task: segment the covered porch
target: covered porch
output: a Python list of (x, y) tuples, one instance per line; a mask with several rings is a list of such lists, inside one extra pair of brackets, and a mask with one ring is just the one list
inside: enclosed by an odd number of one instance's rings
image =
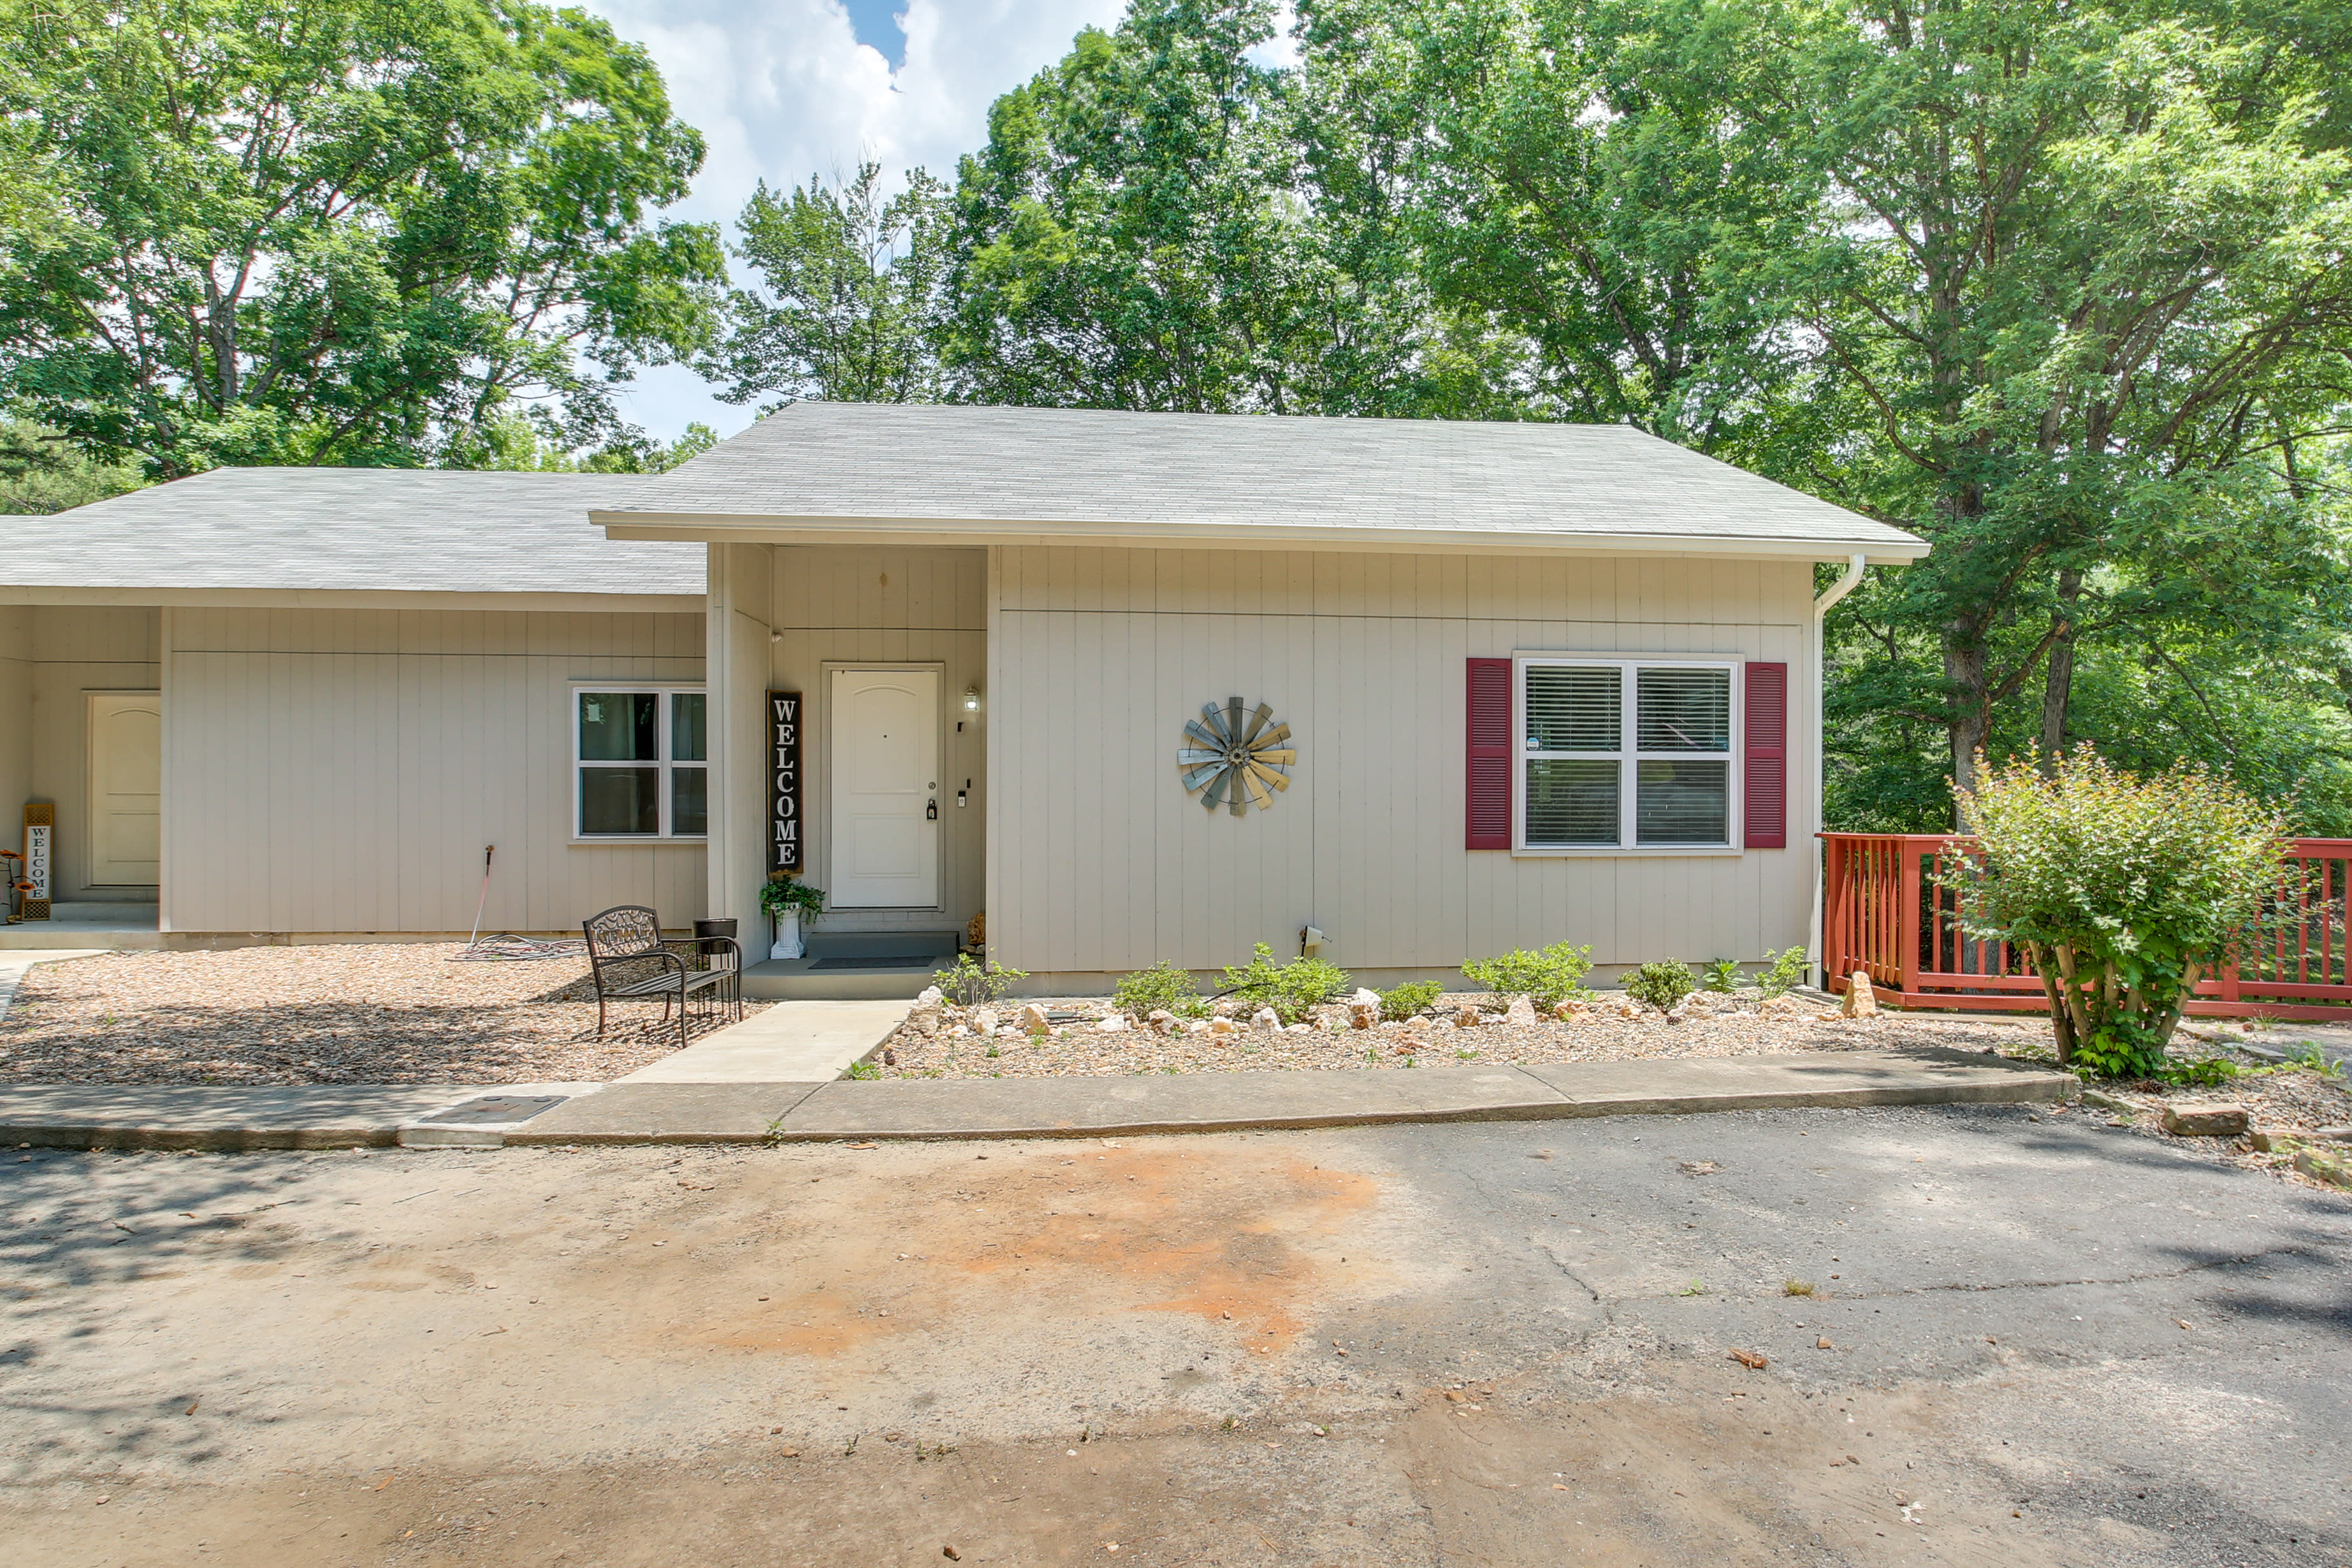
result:
[[(878, 548), (757, 542), (709, 544), (708, 685), (714, 758), (709, 840), (709, 911), (737, 918), (748, 960), (746, 994), (773, 998), (910, 998), (972, 941), (973, 922), (986, 907), (989, 552), (983, 548)], [(808, 952), (799, 959), (767, 958), (772, 925), (758, 903), (761, 885), (781, 870), (827, 891), (826, 912), (802, 932)]]

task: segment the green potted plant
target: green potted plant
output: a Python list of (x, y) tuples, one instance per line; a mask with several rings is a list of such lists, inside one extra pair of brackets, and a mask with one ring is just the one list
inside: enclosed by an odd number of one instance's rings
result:
[(777, 960), (798, 959), (805, 954), (800, 932), (803, 919), (812, 925), (823, 911), (826, 895), (823, 889), (787, 876), (772, 879), (762, 887), (759, 900), (773, 922), (775, 934), (769, 957)]

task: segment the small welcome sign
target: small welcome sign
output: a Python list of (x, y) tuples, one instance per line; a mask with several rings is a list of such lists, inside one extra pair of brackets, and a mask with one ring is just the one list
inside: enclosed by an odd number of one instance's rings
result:
[(766, 695), (771, 731), (771, 869), (798, 872), (803, 867), (802, 834), (801, 742), (802, 693), (771, 690)]
[(27, 804), (24, 809), (23, 861), (22, 880), (25, 884), (21, 913), (25, 920), (49, 920), (51, 913), (52, 840), (55, 818), (53, 804)]

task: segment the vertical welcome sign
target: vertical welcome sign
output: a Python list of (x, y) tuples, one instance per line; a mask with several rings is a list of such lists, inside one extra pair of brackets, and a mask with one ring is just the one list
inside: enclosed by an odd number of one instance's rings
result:
[(802, 695), (798, 692), (771, 690), (766, 694), (770, 723), (771, 824), (771, 869), (799, 872), (803, 866), (802, 838), (801, 737)]

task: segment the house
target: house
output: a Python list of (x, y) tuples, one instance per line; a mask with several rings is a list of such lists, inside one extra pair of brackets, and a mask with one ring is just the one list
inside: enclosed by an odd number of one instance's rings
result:
[[(485, 929), (562, 931), (608, 902), (653, 902), (669, 922), (720, 913), (764, 941), (759, 887), (781, 868), (829, 891), (813, 957), (754, 971), (770, 994), (908, 991), (983, 910), (990, 956), (1032, 973), (1027, 989), (1089, 991), (1160, 959), (1202, 971), (1304, 942), (1370, 981), (1452, 974), (1464, 958), (1562, 940), (1591, 944), (1604, 973), (1653, 957), (1748, 957), (1808, 941), (1817, 865), (1820, 651), (1815, 563), (1900, 564), (1927, 552), (1919, 539), (1630, 428), (803, 403), (663, 477), (257, 470), (217, 472), (17, 526), (0, 547), (0, 735), (33, 737), (0, 793), (56, 804), (62, 899), (154, 896), (165, 940), (467, 931), (494, 843)], [(140, 723), (159, 725), (155, 845), (139, 860), (110, 767)], [(113, 698), (147, 693), (152, 717), (121, 721)]]

